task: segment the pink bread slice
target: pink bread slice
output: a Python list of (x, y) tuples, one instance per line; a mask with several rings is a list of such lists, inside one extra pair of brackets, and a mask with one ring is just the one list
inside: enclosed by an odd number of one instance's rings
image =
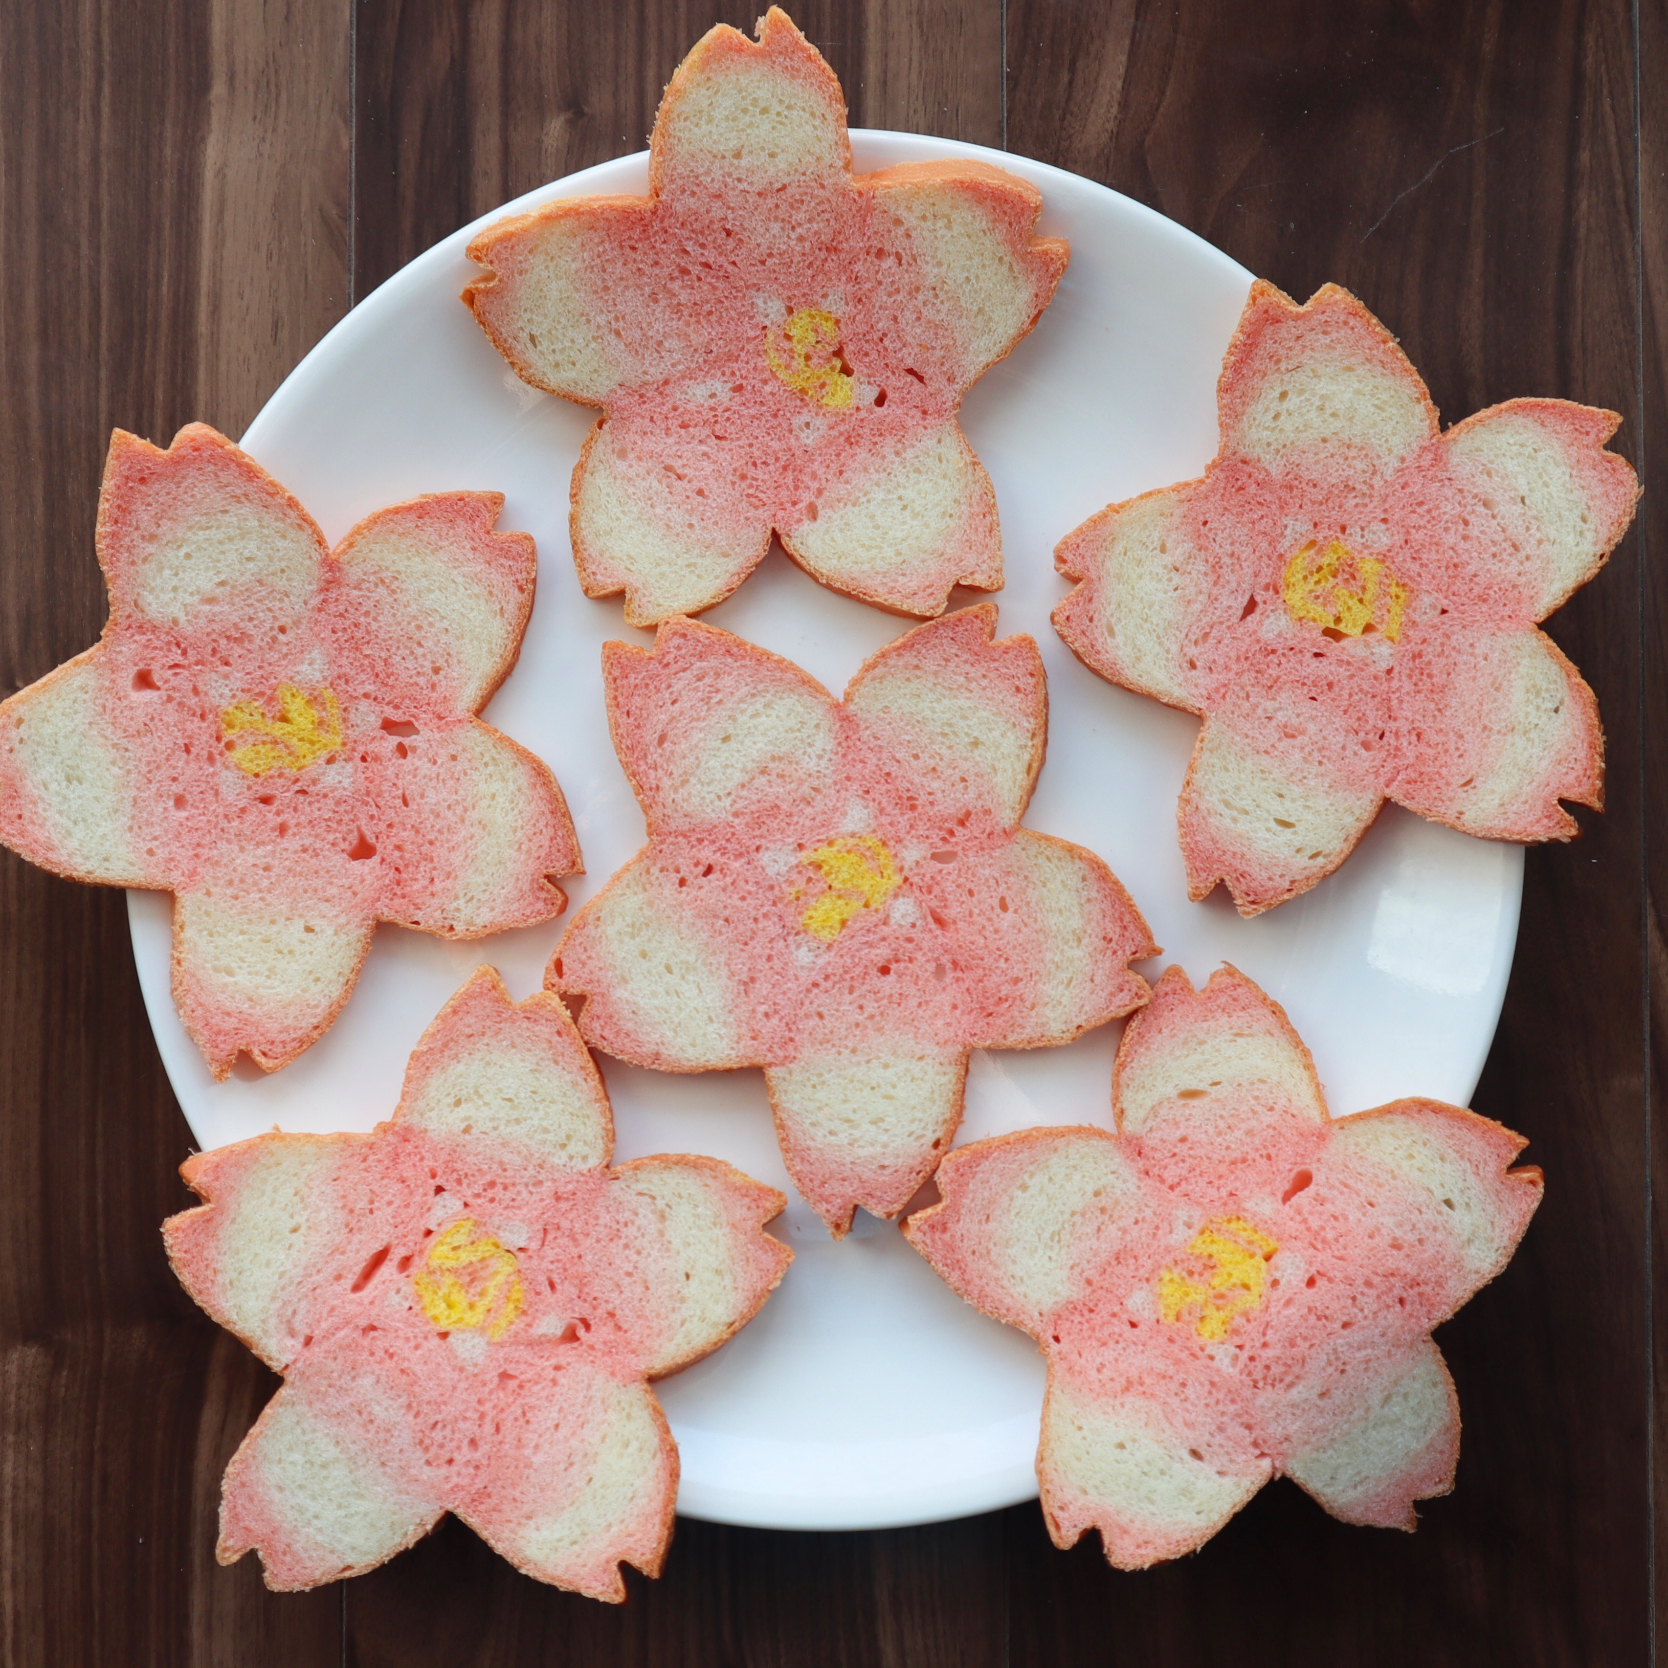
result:
[(1512, 400), (1443, 431), (1422, 382), (1388, 331), (1350, 294), (1329, 284), (1302, 307), (1261, 281), (1254, 285), (1219, 381), (1220, 450), (1203, 478), (1110, 506), (1060, 542), (1056, 565), (1078, 585), (1053, 616), (1064, 641), (1100, 675), (1204, 718), (1180, 804), (1180, 837), (1194, 899), (1225, 880), (1243, 914), (1252, 915), (1305, 891), (1342, 863), (1386, 797), (1471, 835), (1524, 842), (1570, 838), (1579, 830), (1560, 800), (1602, 807), (1602, 735), (1592, 691), (1536, 625), (1597, 572), (1630, 523), (1638, 489), (1633, 469), (1603, 446), (1620, 421), (1615, 414), (1555, 400)]
[(117, 430), (99, 503), (98, 548), (110, 591), (111, 615), (99, 645), (0, 705), (0, 840), (34, 862), (74, 879), (175, 893), (173, 983), (181, 1018), (218, 1078), (245, 1052), (267, 1071), (283, 1066), (327, 1030), (352, 990), (378, 919), (460, 939), (550, 919), (565, 903), (553, 877), (579, 871), (579, 850), (561, 793), (545, 764), (475, 716), (515, 662), (532, 602), (536, 558), (530, 537), (493, 531), (502, 497), (476, 492), (431, 495), (369, 515), (332, 552), (302, 506), (247, 455), (205, 425), (189, 425), (166, 452)]
[(843, 96), (831, 69), (779, 9), (760, 20), (757, 45), (723, 24), (699, 41), (670, 83), (652, 132), (650, 196), (567, 199), (496, 224), (472, 243), (469, 256), (489, 269), (463, 296), (497, 348), (531, 385), (604, 409), (572, 477), (572, 541), (580, 578), (589, 596), (626, 592), (627, 623), (643, 625), (709, 608), (736, 588), (767, 551), (774, 531), (794, 560), (825, 584), (897, 613), (937, 615), (955, 583), (996, 590), (1002, 583), (995, 496), (955, 417), (965, 390), (1034, 326), (1066, 267), (1066, 244), (1032, 237), (1042, 198), (1032, 185), (985, 163), (944, 161), (852, 175)]
[(987, 604), (911, 630), (870, 658), (839, 701), (794, 665), (725, 632), (680, 619), (662, 625), (653, 652), (612, 643), (603, 660), (614, 742), (648, 818), (649, 845), (575, 916), (546, 974), (549, 987), (585, 1000), (580, 1023), (587, 1041), (623, 1059), (670, 1072), (764, 1066), (785, 1159), (795, 1183), (839, 1238), (859, 1205), (884, 1216), (901, 1209), (942, 1158), (961, 1119), (964, 1075), (972, 1047), (1052, 1047), (1140, 1004), (1147, 987), (1127, 963), (1155, 953), (1145, 924), (1111, 871), (1094, 854), (1019, 826), (1043, 757), (1047, 705), (1041, 657), (1027, 636), (995, 641), (996, 609)]
[(1232, 967), (1218, 971), (1200, 992), (1172, 967), (1123, 1036), (1112, 1083), (1116, 1133), (1090, 1127), (1028, 1130), (954, 1151), (938, 1170), (941, 1203), (909, 1217), (903, 1231), (951, 1286), (980, 1309), (1035, 1336), (1050, 1368), (1037, 1465), (1045, 1517), (1062, 1548), (1098, 1527), (1110, 1562), (1136, 1569), (1198, 1548), (1273, 1475), (1288, 1475), (1344, 1521), (1413, 1529), (1415, 1501), (1451, 1489), (1459, 1436), (1458, 1401), (1430, 1331), (1505, 1267), (1542, 1195), (1539, 1169), (1510, 1167), (1524, 1139), (1464, 1109), (1413, 1098), (1333, 1121), (1308, 1054), (1279, 1007)]
[(714, 1350), (756, 1313), (792, 1258), (764, 1229), (784, 1198), (714, 1159), (665, 1155), (608, 1168), (614, 1137), (604, 1087), (561, 1002), (543, 993), (516, 1007), (491, 968), (481, 968), (441, 1012), (414, 1051), (397, 1111), (370, 1135), (268, 1135), (192, 1158), (182, 1172), (207, 1203), (165, 1224), (167, 1252), (188, 1293), (286, 1379), (227, 1467), (218, 1555), (226, 1564), (257, 1549), (270, 1587), (291, 1590), (366, 1571), (422, 1537), (446, 1510), (460, 1516), (527, 1575), (601, 1599), (623, 1600), (622, 1561), (658, 1574), (672, 1529), (678, 1454), (649, 1383)]

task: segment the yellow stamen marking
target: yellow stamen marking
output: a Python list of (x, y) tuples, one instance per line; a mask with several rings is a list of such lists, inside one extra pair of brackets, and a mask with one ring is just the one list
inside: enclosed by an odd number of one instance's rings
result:
[[(1359, 636), (1375, 624), (1392, 643), (1399, 639), (1405, 606), (1412, 590), (1386, 571), (1384, 563), (1376, 558), (1356, 557), (1340, 539), (1332, 539), (1317, 556), (1317, 541), (1309, 541), (1291, 556), (1284, 571), (1283, 600), (1291, 617), (1348, 636)], [(1338, 578), (1344, 563), (1353, 562), (1359, 574), (1360, 590), (1351, 592)], [(1381, 577), (1386, 581), (1381, 597)]]
[(855, 379), (845, 368), (839, 353), (839, 321), (831, 312), (805, 307), (788, 316), (782, 328), (790, 350), (786, 356), (780, 352), (773, 332), (766, 337), (766, 354), (771, 370), (788, 388), (829, 409), (848, 410), (854, 403)]
[[(525, 1299), (515, 1256), (490, 1234), (478, 1234), (474, 1219), (462, 1218), (452, 1224), (435, 1240), (426, 1259), (426, 1267), (413, 1276), (413, 1284), (420, 1307), (436, 1327), (444, 1331), (485, 1327), (489, 1340), (498, 1341), (520, 1314)], [(450, 1270), (486, 1267), (486, 1278), (474, 1288)]]
[(799, 862), (817, 867), (828, 888), (802, 915), (803, 929), (826, 942), (832, 942), (849, 922), (865, 908), (879, 909), (904, 882), (886, 846), (880, 841), (867, 835), (837, 838), (800, 857)]
[(269, 718), (261, 704), (253, 700), (239, 701), (219, 715), (225, 738), (252, 732), (272, 739), (246, 743), (231, 750), (230, 759), (241, 771), (257, 777), (279, 768), (299, 771), (342, 747), (343, 733), (339, 704), (328, 686), (316, 691), (317, 708), (296, 686), (286, 683), (278, 687), (279, 717)]
[(1267, 1276), (1266, 1261), (1278, 1251), (1277, 1243), (1239, 1216), (1208, 1221), (1187, 1247), (1187, 1254), (1213, 1263), (1214, 1271), (1203, 1285), (1169, 1267), (1159, 1276), (1158, 1293), (1161, 1320), (1173, 1324), (1187, 1308), (1200, 1306), (1194, 1330), (1205, 1341), (1220, 1342), (1226, 1337), (1235, 1315), (1262, 1304)]

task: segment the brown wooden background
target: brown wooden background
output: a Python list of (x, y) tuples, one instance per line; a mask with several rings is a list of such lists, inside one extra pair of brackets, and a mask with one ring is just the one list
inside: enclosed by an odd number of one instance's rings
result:
[[(1667, 480), (1609, 567), (1551, 626), (1598, 692), (1610, 740), (1610, 808), (1577, 844), (1530, 853), (1516, 972), (1477, 1106), (1530, 1135), (1548, 1198), (1511, 1270), (1441, 1333), (1468, 1419), (1457, 1494), (1428, 1506), (1416, 1536), (1338, 1526), (1288, 1483), (1270, 1487), (1198, 1557), (1140, 1576), (1110, 1572), (1095, 1545), (1052, 1551), (1034, 1505), (953, 1524), (875, 1534), (793, 1535), (681, 1523), (665, 1577), (616, 1611), (523, 1580), (455, 1524), (371, 1577), (301, 1597), (267, 1595), (252, 1557), (228, 1572), (212, 1562), (219, 1471), (275, 1381), (185, 1301), (165, 1267), (156, 1227), (187, 1198), (174, 1170), (189, 1144), (141, 1011), (120, 895), (69, 886), (0, 852), (0, 1651), (6, 1664), (456, 1668), (528, 1664), (908, 1665), (1636, 1665), (1650, 1660), (1655, 1567), (1668, 1576), (1668, 1534), (1652, 1539), (1652, 1263), (1664, 1267), (1663, 1221), (1651, 1208), (1650, 1017), (1668, 1042), (1668, 972), (1655, 904), (1668, 886)], [(93, 641), (106, 611), (91, 544), (99, 469), (113, 424), (162, 441), (192, 418), (237, 435), (290, 367), (358, 298), (455, 226), (537, 183), (642, 146), (661, 88), (681, 54), (716, 17), (750, 27), (754, 0), (6, 0), (0, 7), (0, 693), (10, 693)], [(1174, 217), (1300, 298), (1329, 278), (1353, 288), (1402, 338), (1450, 420), (1513, 394), (1556, 394), (1621, 410), (1620, 447), (1642, 467), (1665, 418), (1663, 321), (1668, 318), (1668, 5), (1652, 0), (801, 0), (791, 9), (843, 78), (854, 121), (1003, 145), (1104, 181)]]

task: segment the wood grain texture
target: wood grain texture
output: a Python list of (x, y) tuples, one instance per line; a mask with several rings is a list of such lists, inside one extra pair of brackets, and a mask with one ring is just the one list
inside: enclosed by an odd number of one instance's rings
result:
[[(1055, 1552), (1034, 1504), (960, 1523), (876, 1534), (795, 1536), (681, 1522), (661, 1582), (635, 1580), (622, 1610), (557, 1593), (519, 1576), (455, 1522), (371, 1577), (307, 1596), (268, 1596), (253, 1559), (220, 1571), (212, 1558), (220, 1470), (277, 1381), (186, 1303), (165, 1268), (155, 1228), (187, 1199), (174, 1171), (189, 1142), (143, 1020), (119, 895), (68, 886), (0, 852), (0, 858), (0, 1664), (395, 1665), (404, 1668), (965, 1665), (1475, 1664), (1631, 1668), (1652, 1655), (1649, 1270), (1668, 1268), (1668, 1127), (1649, 1150), (1647, 1012), (1654, 1017), (1657, 1083), (1668, 1075), (1668, 782), (1661, 716), (1668, 701), (1668, 513), (1648, 495), (1640, 530), (1551, 627), (1598, 692), (1609, 736), (1609, 808), (1575, 844), (1530, 853), (1517, 967), (1477, 1106), (1527, 1133), (1548, 1199), (1510, 1271), (1441, 1332), (1467, 1417), (1458, 1488), (1411, 1537), (1336, 1525), (1290, 1484), (1275, 1484), (1200, 1555), (1138, 1577), (1111, 1572), (1094, 1543)], [(98, 476), (112, 423), (162, 440), (193, 417), (235, 432), (343, 308), (455, 227), (541, 182), (643, 146), (664, 81), (712, 21), (750, 28), (763, 0), (61, 0), (0, 8), (0, 359), (10, 396), (0, 438), (0, 693), (19, 687), (94, 640), (105, 606), (90, 544)], [(1146, 200), (1301, 298), (1330, 278), (1354, 288), (1402, 338), (1449, 420), (1516, 393), (1553, 393), (1622, 410), (1620, 449), (1637, 460), (1668, 419), (1668, 119), (1647, 92), (1668, 76), (1668, 3), (1616, 0), (1356, 0), (808, 0), (789, 9), (843, 77), (853, 121), (1007, 145)], [(1657, 1507), (1668, 1506), (1668, 1349), (1657, 1326)], [(1668, 1593), (1668, 1535), (1657, 1534), (1658, 1594)]]
[[(134, 5), (124, 0), (65, 0), (53, 5), (0, 7), (0, 275), (0, 361), (9, 395), (0, 437), (0, 692), (9, 694), (94, 641), (107, 611), (92, 542), (98, 483), (112, 425), (166, 441), (180, 424), (201, 416), (236, 434), (296, 359), (345, 307), (347, 4), (309, 6), (305, 17), (250, 0)], [(333, 1591), (290, 1602), (265, 1593), (253, 1566), (222, 1572), (213, 1561), (218, 1473), (270, 1390), (270, 1375), (183, 1299), (162, 1255), (158, 1224), (189, 1199), (175, 1171), (190, 1141), (145, 1028), (121, 893), (67, 885), (0, 851), (0, 1493), (0, 1659), (9, 1664), (229, 1664), (305, 1668), (340, 1662), (340, 1599)]]

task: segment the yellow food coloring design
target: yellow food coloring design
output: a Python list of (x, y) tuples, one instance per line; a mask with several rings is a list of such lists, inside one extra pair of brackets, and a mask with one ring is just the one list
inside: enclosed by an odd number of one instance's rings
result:
[[(442, 1331), (485, 1327), (489, 1340), (498, 1341), (522, 1311), (525, 1299), (516, 1257), (491, 1234), (478, 1233), (475, 1220), (465, 1217), (453, 1223), (435, 1241), (427, 1255), (425, 1268), (413, 1276), (413, 1289), (426, 1316)], [(485, 1269), (485, 1278), (472, 1284), (451, 1271), (459, 1269)]]
[(822, 309), (802, 308), (789, 315), (782, 327), (790, 351), (785, 356), (779, 349), (774, 332), (766, 337), (766, 354), (771, 370), (787, 387), (826, 408), (836, 410), (850, 409), (854, 403), (855, 379), (845, 367), (839, 352), (839, 319)]
[(1262, 1304), (1267, 1276), (1267, 1260), (1279, 1250), (1276, 1242), (1240, 1217), (1209, 1220), (1187, 1247), (1187, 1254), (1213, 1263), (1214, 1271), (1203, 1285), (1169, 1267), (1163, 1270), (1158, 1281), (1159, 1314), (1165, 1323), (1175, 1323), (1185, 1310), (1197, 1305), (1200, 1313), (1193, 1326), (1199, 1337), (1211, 1343), (1224, 1340), (1236, 1315)]
[[(1410, 588), (1385, 571), (1383, 560), (1354, 556), (1348, 546), (1335, 537), (1317, 555), (1318, 541), (1310, 541), (1291, 555), (1284, 570), (1283, 599), (1288, 612), (1294, 620), (1311, 622), (1341, 636), (1359, 637), (1372, 626), (1393, 643), (1399, 639), (1405, 606), (1412, 594)], [(1359, 590), (1353, 592), (1339, 580), (1340, 570), (1351, 561), (1359, 573)]]
[(224, 737), (253, 733), (270, 739), (247, 742), (230, 750), (231, 761), (244, 773), (259, 777), (279, 768), (299, 771), (342, 747), (343, 733), (339, 704), (328, 686), (315, 692), (316, 707), (297, 686), (286, 683), (278, 687), (279, 717), (269, 717), (258, 701), (242, 700), (224, 710), (219, 717)]
[(801, 856), (799, 862), (817, 867), (828, 889), (813, 902), (800, 919), (804, 930), (827, 943), (833, 941), (854, 917), (866, 908), (879, 909), (904, 882), (886, 845), (869, 835), (836, 838)]

